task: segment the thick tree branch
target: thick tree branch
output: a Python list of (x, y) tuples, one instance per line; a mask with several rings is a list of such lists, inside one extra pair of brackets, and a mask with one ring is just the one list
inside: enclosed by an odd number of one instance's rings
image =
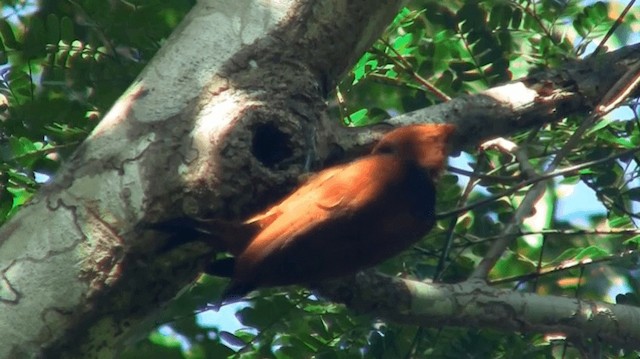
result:
[(296, 0), (272, 2), (201, 0), (197, 4), (142, 73), (45, 189), (0, 229), (0, 327), (0, 358), (49, 357), (112, 357), (131, 335), (148, 330), (149, 318), (197, 276), (204, 260), (210, 259), (212, 250), (200, 243), (186, 243), (182, 235), (170, 236), (150, 229), (150, 224), (180, 215), (241, 218), (272, 201), (292, 187), (307, 165), (324, 156), (331, 137), (326, 133), (323, 95), (384, 29), (398, 11), (400, 0), (372, 6), (368, 0), (344, 0), (328, 1)]
[[(586, 60), (577, 60), (569, 62), (561, 68), (539, 73), (472, 95), (458, 97), (444, 103), (394, 117), (386, 122), (396, 126), (417, 123), (454, 123), (459, 127), (458, 146), (476, 145), (488, 139), (506, 135), (556, 121), (576, 113), (587, 113), (595, 109), (609, 91), (624, 77), (635, 73), (634, 69), (640, 62), (640, 44), (627, 47)], [(348, 152), (355, 148), (368, 145), (380, 137), (390, 127), (379, 126), (366, 129), (341, 129), (336, 131), (337, 137), (336, 142)], [(637, 88), (626, 96), (639, 96)]]
[(433, 284), (385, 276), (370, 271), (361, 273), (349, 280), (324, 284), (320, 292), (331, 299), (345, 304), (351, 309), (361, 313), (368, 313), (395, 322), (437, 328), (449, 326), (488, 328), (525, 333), (545, 333), (562, 334), (568, 338), (583, 339), (590, 338), (621, 347), (640, 349), (640, 308), (630, 306), (570, 298), (540, 295), (490, 287), (483, 281), (470, 281), (454, 284)]

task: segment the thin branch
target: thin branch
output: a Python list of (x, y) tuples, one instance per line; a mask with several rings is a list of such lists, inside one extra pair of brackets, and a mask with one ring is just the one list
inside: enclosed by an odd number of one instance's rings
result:
[[(438, 282), (444, 272), (451, 248), (452, 248), (454, 237), (454, 230), (460, 216), (457, 215), (452, 217), (447, 230), (447, 240), (444, 247), (438, 262), (433, 279)], [(470, 177), (465, 189), (458, 200), (458, 205), (461, 205), (468, 200), (469, 197), (480, 178), (476, 175), (480, 173), (480, 166), (476, 166), (473, 173)]]
[(585, 162), (581, 164), (568, 167), (562, 169), (539, 175), (538, 177), (529, 179), (515, 185), (501, 193), (484, 199), (464, 207), (457, 208), (452, 210), (436, 214), (436, 219), (441, 219), (460, 214), (485, 205), (512, 194), (527, 186), (558, 176), (569, 174), (591, 166), (603, 163), (640, 151), (640, 146), (634, 148), (628, 149), (619, 153), (605, 157), (601, 159)]
[(627, 250), (622, 252), (594, 259), (588, 258), (580, 260), (571, 260), (565, 261), (555, 266), (541, 268), (539, 272), (535, 272), (522, 275), (513, 276), (489, 281), (489, 284), (493, 285), (497, 285), (514, 282), (522, 282), (548, 275), (581, 267), (629, 258), (630, 257), (636, 257), (640, 252), (637, 250)]
[[(518, 208), (508, 225), (504, 229), (502, 233), (506, 235), (514, 233), (519, 230), (520, 223), (531, 213), (531, 210), (543, 193), (545, 186), (545, 182), (538, 182), (527, 194)], [(482, 144), (482, 148), (497, 147), (503, 152), (513, 154), (520, 165), (522, 172), (531, 178), (535, 178), (539, 177), (532, 166), (530, 165), (528, 155), (518, 146), (512, 142), (502, 138), (499, 138)], [(471, 279), (487, 278), (486, 277), (512, 239), (508, 236), (504, 236), (494, 242), (482, 260), (472, 273)]]
[(546, 187), (546, 182), (540, 181), (526, 194), (511, 220), (503, 231), (504, 236), (494, 242), (482, 260), (474, 270), (469, 279), (485, 279), (490, 271), (498, 260), (504, 251), (512, 241), (512, 234), (516, 232), (524, 219), (531, 213), (531, 209), (543, 194)]
[[(599, 236), (610, 235), (640, 235), (640, 229), (631, 228), (627, 229), (618, 229), (614, 228), (609, 230), (592, 230), (570, 229), (565, 230), (563, 229), (545, 229), (537, 231), (521, 231), (511, 235), (515, 236), (538, 235), (547, 235), (551, 234), (556, 235), (570, 236), (583, 235), (595, 235)], [(497, 236), (485, 237), (472, 242), (477, 243), (494, 240), (500, 237), (498, 234)]]
[(504, 176), (490, 175), (481, 173), (477, 173), (474, 171), (469, 171), (456, 167), (450, 165), (446, 167), (447, 171), (469, 177), (473, 178), (477, 178), (485, 180), (489, 180), (501, 182), (512, 182), (522, 179), (518, 176)]
[[(615, 108), (637, 88), (640, 83), (640, 64), (634, 64), (612, 87), (605, 95), (598, 105), (593, 113), (585, 119), (569, 138), (547, 167), (545, 172), (553, 172), (556, 168), (564, 159), (579, 143), (586, 131), (600, 118)], [(503, 231), (503, 234), (510, 234), (516, 231), (518, 227), (530, 212), (536, 202), (542, 195), (546, 186), (543, 181), (539, 181), (527, 193), (512, 218), (510, 222)], [(504, 251), (512, 241), (510, 237), (506, 235), (494, 242), (485, 256), (469, 277), (473, 279), (486, 279), (489, 273)]]
[(434, 86), (425, 79), (415, 72), (412, 65), (392, 46), (384, 39), (379, 40), (386, 46), (397, 56), (400, 61), (393, 57), (389, 56), (384, 52), (381, 53), (395, 64), (401, 67), (405, 71), (407, 72), (418, 82), (443, 102), (449, 101), (451, 98), (443, 92)]
[(594, 113), (590, 117), (594, 118), (602, 117), (620, 105), (626, 98), (630, 96), (637, 87), (640, 82), (640, 63), (634, 63), (629, 69), (606, 94)]
[(597, 56), (601, 49), (605, 49), (605, 45), (608, 40), (613, 34), (620, 25), (621, 25), (624, 18), (633, 6), (635, 4), (635, 0), (631, 0), (624, 9), (618, 17), (607, 33), (598, 45), (594, 52), (590, 56)]

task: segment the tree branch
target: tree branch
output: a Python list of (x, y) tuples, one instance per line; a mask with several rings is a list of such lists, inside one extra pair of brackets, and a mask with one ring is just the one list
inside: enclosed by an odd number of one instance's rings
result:
[[(557, 121), (571, 114), (588, 112), (595, 109), (594, 104), (599, 104), (608, 92), (623, 77), (635, 73), (633, 69), (640, 60), (640, 44), (627, 47), (586, 60), (571, 61), (561, 68), (542, 72), (471, 95), (458, 97), (443, 103), (394, 117), (386, 122), (394, 126), (399, 126), (416, 123), (439, 123), (444, 122), (456, 124), (458, 128), (455, 148), (466, 146), (474, 146), (489, 139), (540, 126), (546, 123)], [(336, 125), (334, 130), (336, 143), (348, 153), (363, 153), (362, 148), (376, 141), (390, 127), (376, 126), (368, 128), (346, 128)], [(638, 88), (625, 94), (631, 96), (638, 96)]]
[(366, 272), (346, 280), (324, 284), (319, 292), (334, 301), (341, 302), (357, 312), (368, 313), (399, 323), (438, 328), (448, 326), (487, 328), (524, 333), (560, 333), (569, 338), (592, 338), (615, 346), (640, 349), (640, 308), (624, 305), (520, 292), (489, 287), (484, 281), (467, 281), (455, 284), (443, 284), (427, 283), (386, 276), (372, 272)]

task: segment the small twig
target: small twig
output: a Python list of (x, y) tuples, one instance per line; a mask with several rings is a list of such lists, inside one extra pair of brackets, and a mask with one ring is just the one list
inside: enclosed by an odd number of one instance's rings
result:
[[(503, 236), (494, 242), (479, 264), (474, 270), (469, 279), (484, 279), (512, 240), (511, 235), (519, 231), (520, 225), (525, 218), (529, 216), (533, 207), (543, 193), (546, 185), (542, 181), (535, 184), (533, 188), (526, 194), (522, 202), (507, 225), (502, 232)], [(495, 147), (506, 153), (510, 153), (514, 155), (519, 163), (523, 173), (530, 178), (539, 178), (539, 176), (530, 164), (527, 154), (518, 146), (514, 143), (503, 138), (499, 138), (488, 142), (482, 145), (484, 149), (491, 147)]]
[(539, 176), (539, 175), (531, 165), (530, 165), (528, 156), (523, 149), (518, 146), (513, 142), (501, 137), (495, 139), (487, 141), (481, 144), (481, 149), (484, 151), (490, 148), (496, 148), (505, 153), (513, 155), (518, 163), (522, 172), (529, 178), (535, 178)]
[[(605, 235), (640, 235), (640, 229), (633, 228), (623, 229), (614, 228), (607, 230), (591, 230), (569, 229), (545, 229), (537, 231), (523, 231), (513, 234), (515, 236), (538, 235), (547, 235), (552, 234), (556, 236), (561, 235), (567, 236), (584, 235), (594, 235), (598, 236)], [(492, 236), (490, 237), (486, 237), (472, 241), (473, 243), (477, 243), (495, 240), (501, 236)]]
[(382, 53), (395, 64), (399, 66), (405, 71), (409, 73), (412, 77), (428, 90), (441, 100), (445, 102), (450, 100), (451, 98), (414, 71), (413, 66), (387, 41), (383, 39), (379, 40), (392, 51), (399, 59), (389, 56), (383, 52)]
[(595, 50), (590, 56), (596, 56), (601, 50), (605, 48), (604, 44), (605, 45), (608, 40), (622, 23), (622, 21), (627, 14), (633, 6), (636, 0), (631, 0), (625, 8), (618, 17), (615, 22), (608, 31), (607, 33), (600, 42)]
[[(640, 81), (640, 63), (636, 63), (619, 79), (616, 82), (603, 98), (590, 116), (588, 116), (569, 138), (565, 144), (558, 152), (546, 169), (546, 173), (553, 172), (556, 168), (579, 142), (586, 131), (600, 118), (615, 108), (636, 89)], [(503, 231), (504, 236), (494, 242), (485, 256), (469, 278), (474, 279), (486, 279), (490, 271), (495, 265), (504, 251), (512, 241), (510, 234), (516, 231), (521, 222), (528, 214), (535, 203), (542, 194), (545, 188), (545, 183), (539, 180), (529, 191), (525, 196), (510, 222)]]
[[(446, 266), (453, 243), (455, 227), (458, 221), (459, 216), (457, 215), (452, 217), (447, 230), (447, 240), (438, 262), (433, 280), (438, 282), (441, 278)], [(476, 166), (462, 194), (458, 200), (458, 205), (461, 205), (466, 202), (473, 189), (479, 181), (480, 166)]]
[(337, 86), (336, 87), (336, 96), (337, 106), (340, 116), (340, 117), (346, 125), (349, 125), (351, 121), (350, 116), (348, 113), (348, 111), (345, 100), (339, 85)]
[[(539, 274), (542, 270), (542, 265), (547, 236), (542, 236), (542, 242), (540, 248), (540, 254), (539, 252), (538, 260), (536, 266), (536, 273)], [(538, 288), (539, 278), (541, 277), (537, 276), (534, 279), (533, 284), (533, 288), (532, 292), (536, 292)]]
[(485, 180), (489, 180), (501, 182), (513, 182), (522, 179), (518, 176), (503, 176), (491, 175), (480, 173), (476, 173), (476, 171), (469, 171), (456, 167), (450, 166), (450, 165), (446, 167), (448, 172), (459, 174), (465, 176), (472, 178), (476, 178)]
[(467, 206), (454, 209), (453, 210), (436, 214), (436, 219), (442, 219), (468, 211), (495, 201), (499, 199), (510, 195), (527, 186), (558, 176), (569, 174), (591, 166), (606, 162), (640, 151), (640, 147), (636, 147), (621, 152), (614, 155), (611, 155), (598, 160), (590, 161), (581, 164), (568, 167), (558, 170), (542, 174), (538, 177), (529, 179), (513, 186), (502, 193), (489, 197)]
[(530, 273), (528, 274), (509, 277), (493, 280), (489, 282), (492, 285), (496, 285), (515, 282), (523, 282), (540, 277), (563, 271), (574, 269), (580, 267), (612, 261), (627, 258), (632, 256), (636, 256), (640, 253), (636, 250), (628, 250), (615, 254), (595, 259), (586, 259), (565, 261), (555, 266), (543, 268), (541, 268), (539, 272)]
[(533, 188), (526, 194), (508, 225), (504, 228), (503, 233), (504, 236), (494, 242), (482, 260), (472, 273), (469, 279), (485, 279), (508, 245), (512, 242), (513, 234), (519, 230), (520, 223), (529, 215), (533, 207), (543, 193), (546, 186), (546, 182), (542, 181), (535, 184)]
[(640, 61), (631, 66), (629, 69), (614, 85), (603, 98), (596, 110), (591, 117), (598, 118), (607, 114), (617, 107), (637, 88), (640, 81)]

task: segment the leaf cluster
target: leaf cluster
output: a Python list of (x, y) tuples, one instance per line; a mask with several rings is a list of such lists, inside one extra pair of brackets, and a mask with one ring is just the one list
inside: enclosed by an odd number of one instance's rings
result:
[(0, 19), (0, 224), (17, 211), (58, 168), (61, 159), (69, 156), (154, 54), (194, 2), (174, 0), (170, 1), (43, 1), (36, 7), (33, 2), (9, 1), (2, 4), (4, 17)]

